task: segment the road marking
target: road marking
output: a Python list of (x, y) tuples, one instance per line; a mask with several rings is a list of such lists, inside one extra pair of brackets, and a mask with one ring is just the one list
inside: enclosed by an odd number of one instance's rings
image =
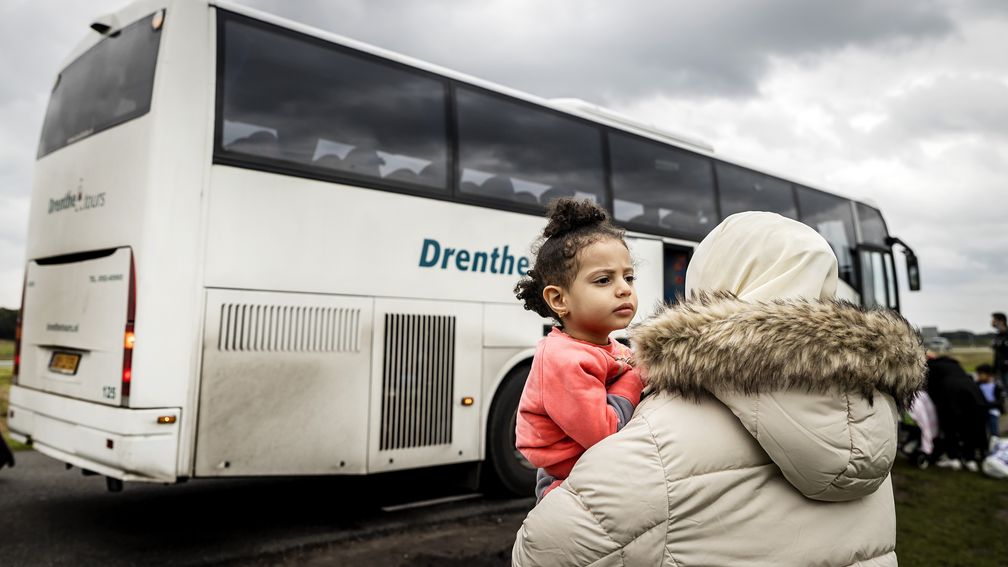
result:
[(469, 500), (479, 498), (483, 496), (481, 493), (473, 493), (469, 494), (465, 494), (431, 499), (383, 507), (380, 509), (385, 512), (394, 512), (403, 510), (420, 508), (461, 501)]

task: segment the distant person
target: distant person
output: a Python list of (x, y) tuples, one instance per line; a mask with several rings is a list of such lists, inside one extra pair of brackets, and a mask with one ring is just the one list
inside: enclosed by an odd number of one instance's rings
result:
[(994, 367), (988, 364), (980, 364), (976, 369), (977, 381), (978, 385), (988, 404), (988, 434), (993, 437), (1000, 437), (1000, 416), (1004, 410), (1005, 394), (1004, 390), (999, 382), (995, 377), (995, 372)]
[(0, 436), (0, 470), (5, 466), (9, 466), (13, 467), (15, 463), (14, 457), (12, 451), (10, 450), (2, 436)]
[(992, 319), (991, 323), (996, 332), (995, 336), (992, 343), (992, 348), (994, 352), (993, 366), (998, 380), (1006, 391), (1008, 391), (1008, 321), (1005, 314), (1001, 312), (996, 312), (992, 314)]
[(583, 454), (568, 478), (533, 508), (517, 534), (511, 562), (517, 566), (647, 565), (652, 566), (896, 566), (896, 519), (890, 471), (897, 453), (898, 404), (907, 404), (923, 382), (925, 359), (916, 331), (895, 311), (866, 309), (835, 299), (838, 282), (837, 259), (825, 239), (809, 226), (773, 213), (747, 212), (726, 217), (696, 248), (685, 277), (688, 296), (630, 331), (638, 363), (649, 390), (627, 425)]
[(912, 459), (919, 468), (925, 468), (935, 462), (934, 443), (939, 434), (939, 427), (937, 413), (934, 403), (926, 391), (921, 389), (913, 399), (909, 407), (908, 412), (918, 429), (918, 445), (912, 453)]
[(964, 466), (969, 470), (975, 472), (979, 470), (979, 464), (986, 452), (987, 402), (979, 387), (955, 359), (932, 351), (927, 352), (927, 391), (937, 410), (941, 441), (939, 455), (944, 452), (944, 458), (937, 460), (937, 466), (959, 470)]
[(627, 328), (637, 310), (637, 298), (634, 286), (634, 264), (621, 230), (611, 224), (606, 210), (591, 201), (562, 198), (552, 202), (547, 212), (549, 219), (538, 245), (534, 266), (515, 288), (516, 297), (529, 309), (558, 323), (538, 344), (518, 408), (516, 424), (516, 447), (532, 465), (538, 467), (536, 491), (537, 501), (561, 484), (583, 452), (622, 427), (629, 419), (640, 398), (643, 385), (637, 369), (633, 368), (631, 349), (609, 337), (612, 332)]

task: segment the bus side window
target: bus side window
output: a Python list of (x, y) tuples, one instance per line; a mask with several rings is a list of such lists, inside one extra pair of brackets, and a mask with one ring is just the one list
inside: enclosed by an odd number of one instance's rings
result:
[(544, 206), (548, 206), (551, 201), (565, 197), (572, 197), (576, 194), (574, 190), (565, 187), (553, 186), (542, 193), (539, 197), (539, 202)]
[(716, 167), (722, 217), (726, 217), (739, 212), (750, 211), (762, 211), (775, 212), (783, 216), (794, 219), (798, 218), (794, 195), (791, 184), (785, 181), (735, 165), (716, 161)]
[(869, 308), (880, 307), (894, 307), (894, 298), (888, 297), (890, 287), (887, 281), (891, 275), (885, 264), (887, 260), (880, 251), (862, 250), (860, 254), (861, 284), (861, 291), (862, 305)]
[(456, 89), (459, 159), (460, 172), (459, 191), (462, 195), (492, 199), (498, 201), (538, 207), (548, 204), (557, 187), (576, 187), (577, 191), (563, 193), (580, 198), (587, 198), (603, 204), (605, 191), (602, 142), (598, 127), (566, 115), (514, 101), (471, 87), (458, 85)]
[[(815, 229), (827, 240), (837, 257), (839, 277), (853, 287), (858, 288), (855, 276), (854, 257), (855, 238), (853, 213), (848, 199), (799, 185), (795, 185), (801, 217), (801, 221)], [(883, 292), (878, 303), (884, 303), (885, 296)]]
[(477, 190), (477, 193), (486, 196), (497, 199), (508, 200), (514, 199), (515, 193), (513, 183), (511, 179), (500, 175), (496, 175), (483, 182)]
[(358, 146), (351, 151), (343, 159), (341, 165), (342, 169), (358, 175), (373, 177), (381, 177), (380, 168), (385, 162), (378, 154), (376, 150)]
[(889, 235), (884, 221), (879, 211), (860, 202), (856, 202), (857, 215), (861, 230), (862, 243), (882, 247), (888, 247), (887, 238)]
[(892, 254), (887, 252), (883, 254), (886, 281), (888, 293), (888, 308), (899, 310), (899, 304), (896, 286), (896, 281)]
[[(291, 31), (255, 23), (242, 16), (228, 14), (224, 19), (221, 90), (222, 110), (218, 118), (218, 157), (251, 157), (283, 162), (286, 170), (378, 180), (419, 190), (447, 192), (448, 139), (446, 106), (448, 87), (446, 79), (333, 44), (321, 44), (315, 39)], [(262, 132), (248, 132), (253, 126)]]
[(264, 130), (259, 130), (247, 136), (238, 139), (225, 147), (229, 151), (250, 154), (276, 159), (280, 157), (279, 143), (276, 135), (270, 131)]
[(623, 133), (609, 132), (608, 137), (612, 167), (613, 209), (615, 220), (640, 226), (642, 230), (666, 233), (699, 240), (717, 224), (714, 196), (713, 175), (710, 159), (696, 154)]

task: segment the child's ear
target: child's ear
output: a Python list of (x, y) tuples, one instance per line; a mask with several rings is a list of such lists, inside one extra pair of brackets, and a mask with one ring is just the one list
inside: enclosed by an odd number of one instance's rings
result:
[(551, 310), (559, 316), (562, 317), (566, 316), (568, 309), (567, 310), (565, 295), (563, 289), (555, 285), (549, 285), (544, 288), (543, 293), (544, 300)]

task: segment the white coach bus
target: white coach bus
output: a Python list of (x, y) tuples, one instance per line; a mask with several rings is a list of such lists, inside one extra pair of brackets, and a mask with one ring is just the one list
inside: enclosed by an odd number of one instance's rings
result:
[[(545, 100), (223, 1), (141, 1), (97, 21), (55, 80), (39, 144), (31, 205), (24, 288), (8, 417), (13, 437), (54, 458), (106, 477), (113, 491), (126, 480), (170, 483), (192, 478), (273, 475), (357, 475), (440, 465), (480, 466), (485, 477), (514, 492), (529, 491), (534, 475), (514, 450), (514, 415), (531, 357), (550, 322), (522, 309), (511, 290), (530, 263), (529, 246), (543, 226), (546, 202), (570, 194), (603, 203), (625, 229), (639, 266), (640, 319), (658, 302), (681, 294), (686, 266), (697, 242), (725, 216), (741, 210), (771, 210), (807, 223), (827, 237), (840, 261), (843, 295), (866, 305), (899, 308), (892, 245), (883, 217), (875, 207), (723, 160), (706, 144), (653, 129), (576, 100)], [(916, 260), (907, 248), (910, 288), (916, 288)]]

